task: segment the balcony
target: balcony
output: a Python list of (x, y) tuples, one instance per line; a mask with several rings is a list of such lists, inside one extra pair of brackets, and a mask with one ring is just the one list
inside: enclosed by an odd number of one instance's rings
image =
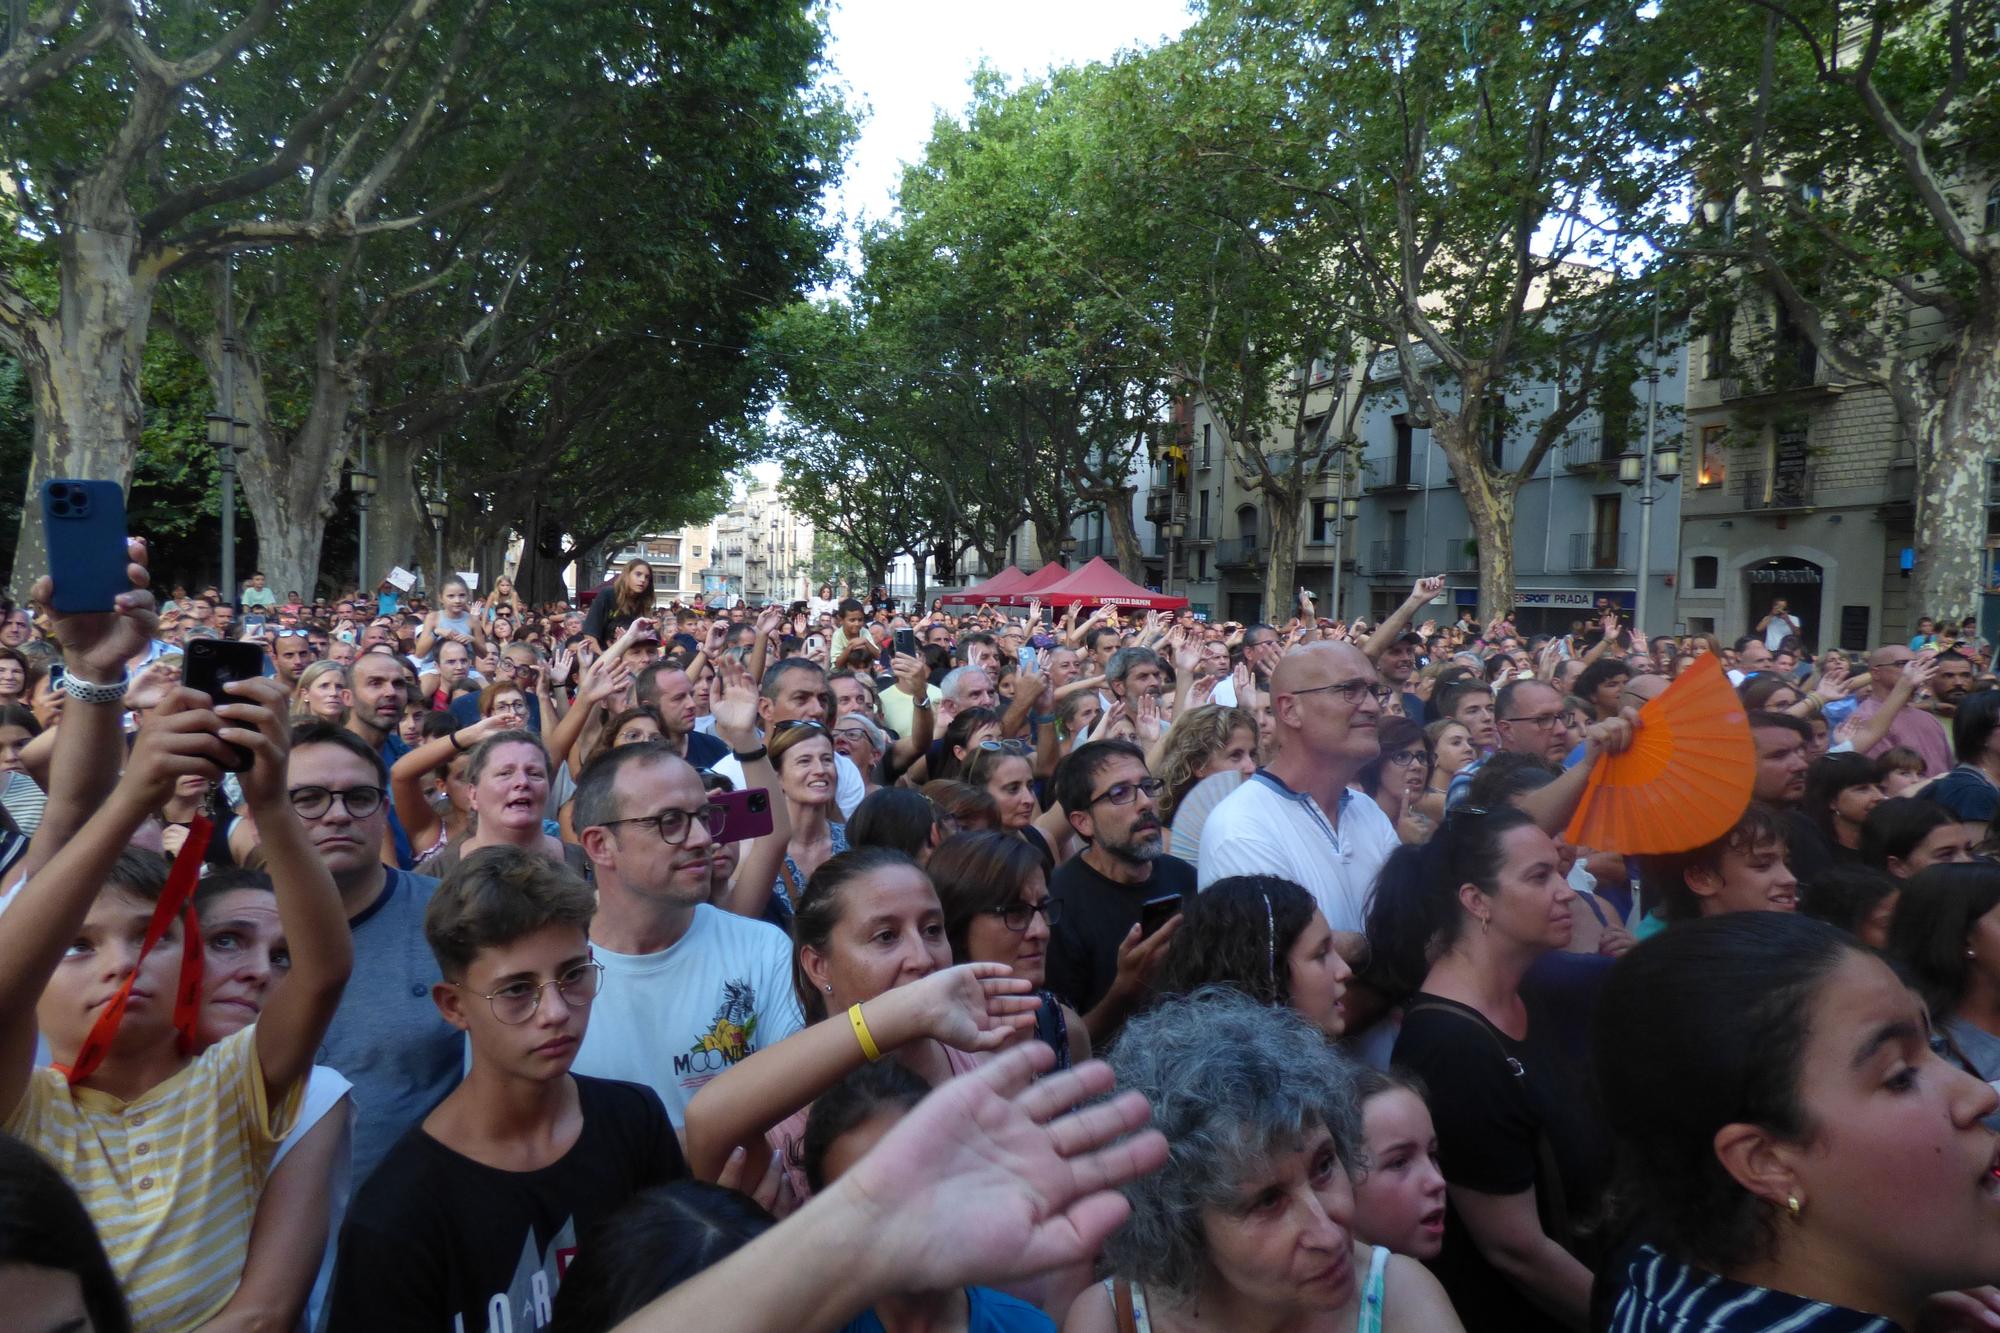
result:
[(1400, 460), (1401, 465), (1390, 470), (1387, 474), (1370, 476), (1364, 483), (1363, 488), (1367, 494), (1412, 494), (1420, 490), (1422, 486), (1413, 478), (1413, 468), (1408, 465), (1409, 460)]
[(1404, 574), (1410, 572), (1410, 560), (1413, 543), (1406, 540), (1379, 540), (1372, 543), (1370, 549), (1370, 574)]
[(1624, 441), (1605, 433), (1600, 422), (1572, 428), (1564, 435), (1560, 443), (1561, 463), (1570, 473), (1607, 476), (1616, 470), (1618, 458), (1625, 448)]
[(1813, 479), (1802, 458), (1774, 467), (1744, 468), (1732, 483), (1743, 510), (1757, 512), (1777, 512), (1810, 509), (1813, 505)]
[(1469, 535), (1464, 537), (1448, 539), (1439, 543), (1436, 553), (1436, 559), (1430, 564), (1428, 572), (1438, 572), (1448, 574), (1477, 574), (1479, 567), (1477, 540)]
[(1116, 563), (1115, 542), (1107, 535), (1078, 541), (1070, 557), (1071, 568), (1079, 567), (1093, 558), (1103, 557)]
[(1145, 516), (1148, 521), (1156, 524), (1176, 520), (1185, 522), (1187, 515), (1187, 498), (1169, 485), (1154, 485), (1149, 488), (1146, 499)]
[(1615, 530), (1607, 531), (1574, 533), (1570, 535), (1570, 568), (1572, 572), (1629, 573), (1635, 569), (1632, 534)]
[(1259, 539), (1255, 534), (1224, 540), (1218, 554), (1218, 564), (1224, 567), (1254, 567), (1263, 564)]
[(1834, 381), (1831, 367), (1821, 360), (1808, 342), (1800, 341), (1790, 345), (1778, 345), (1768, 360), (1748, 365), (1743, 359), (1718, 381), (1718, 392), (1722, 401), (1740, 409), (1758, 407), (1840, 395), (1845, 385)]

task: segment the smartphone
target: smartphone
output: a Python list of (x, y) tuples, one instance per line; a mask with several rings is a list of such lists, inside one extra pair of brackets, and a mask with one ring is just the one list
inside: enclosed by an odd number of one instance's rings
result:
[[(264, 650), (255, 643), (204, 638), (190, 640), (185, 647), (183, 682), (187, 687), (207, 693), (213, 704), (219, 705), (235, 699), (221, 688), (229, 682), (262, 678), (264, 662)], [(230, 771), (240, 771), (250, 768), (253, 754), (243, 746), (231, 745), (236, 761), (224, 767)]]
[(739, 791), (710, 793), (711, 802), (724, 807), (726, 812), (722, 829), (714, 838), (719, 842), (733, 842), (749, 840), (768, 835), (774, 830), (768, 789), (752, 788)]
[(1181, 894), (1176, 893), (1147, 900), (1142, 904), (1140, 922), (1142, 938), (1149, 938), (1182, 910), (1183, 899)]
[(896, 629), (893, 634), (893, 653), (914, 657), (919, 652), (916, 633), (913, 629)]
[(63, 613), (113, 611), (119, 594), (130, 590), (124, 495), (116, 482), (50, 478), (43, 483), (41, 499), (50, 573), (54, 584), (53, 609)]

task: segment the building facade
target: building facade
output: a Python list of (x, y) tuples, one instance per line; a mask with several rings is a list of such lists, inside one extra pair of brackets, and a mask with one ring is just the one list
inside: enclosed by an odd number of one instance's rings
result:
[(604, 575), (606, 579), (613, 577), (635, 558), (643, 558), (652, 566), (654, 575), (655, 605), (663, 607), (675, 603), (689, 603), (704, 590), (707, 573), (714, 553), (715, 537), (712, 524), (665, 533), (642, 534), (622, 543), (612, 558)]
[(754, 604), (802, 599), (808, 595), (814, 531), (809, 521), (789, 509), (774, 484), (752, 481), (741, 486), (729, 508), (713, 522), (712, 557), (703, 586), (709, 596), (734, 595)]
[[(1361, 442), (1359, 465), (1327, 476), (1309, 493), (1296, 547), (1298, 581), (1324, 616), (1378, 621), (1399, 606), (1417, 577), (1444, 575), (1448, 591), (1434, 609), (1440, 621), (1478, 605), (1479, 554), (1468, 515), (1443, 452), (1411, 417), (1393, 353), (1385, 353), (1348, 381), (1327, 370), (1312, 386), (1308, 415), (1339, 410), (1343, 392), (1366, 395), (1355, 428)], [(1611, 412), (1592, 410), (1578, 417), (1517, 492), (1515, 536), (1516, 622), (1525, 632), (1566, 631), (1606, 599), (1631, 616), (1643, 580), (1647, 590), (1646, 632), (1673, 630), (1681, 481), (1656, 477), (1647, 485), (1621, 483), (1620, 458), (1644, 453), (1649, 385), (1643, 377)], [(1271, 526), (1262, 495), (1243, 485), (1230, 461), (1222, 427), (1196, 404), (1179, 434), (1186, 456), (1181, 539), (1172, 542), (1173, 584), (1199, 611), (1219, 619), (1250, 621), (1294, 612), (1263, 605)], [(1517, 468), (1556, 399), (1555, 386), (1538, 382), (1508, 393), (1503, 423), (1488, 442), (1495, 464)], [(1662, 339), (1652, 416), (1655, 454), (1682, 445), (1684, 360), (1678, 339)], [(1157, 513), (1174, 503), (1172, 494), (1151, 500)]]

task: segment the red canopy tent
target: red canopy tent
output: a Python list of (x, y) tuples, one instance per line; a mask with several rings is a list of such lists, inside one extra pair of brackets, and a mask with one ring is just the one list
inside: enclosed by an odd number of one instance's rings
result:
[(1110, 605), (1163, 611), (1184, 609), (1190, 604), (1185, 598), (1154, 593), (1126, 578), (1114, 567), (1099, 556), (1049, 587), (1038, 591), (1041, 602), (1052, 607), (1066, 607), (1073, 603), (1089, 605)]
[(962, 595), (965, 600), (973, 602), (990, 601), (996, 596), (1004, 596), (1026, 581), (1028, 576), (1023, 574), (1015, 565), (1009, 564), (990, 578), (964, 589)]
[(1068, 578), (1072, 572), (1060, 564), (1050, 563), (1025, 576), (1011, 587), (994, 596), (985, 597), (981, 599), (1023, 606), (1032, 596), (1046, 602), (1045, 591)]

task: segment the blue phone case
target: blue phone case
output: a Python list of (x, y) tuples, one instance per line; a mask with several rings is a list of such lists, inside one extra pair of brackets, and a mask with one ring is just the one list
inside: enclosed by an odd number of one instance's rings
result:
[(50, 574), (53, 582), (52, 608), (61, 613), (113, 611), (118, 594), (130, 591), (124, 495), (116, 482), (57, 478), (44, 481), (41, 498)]

